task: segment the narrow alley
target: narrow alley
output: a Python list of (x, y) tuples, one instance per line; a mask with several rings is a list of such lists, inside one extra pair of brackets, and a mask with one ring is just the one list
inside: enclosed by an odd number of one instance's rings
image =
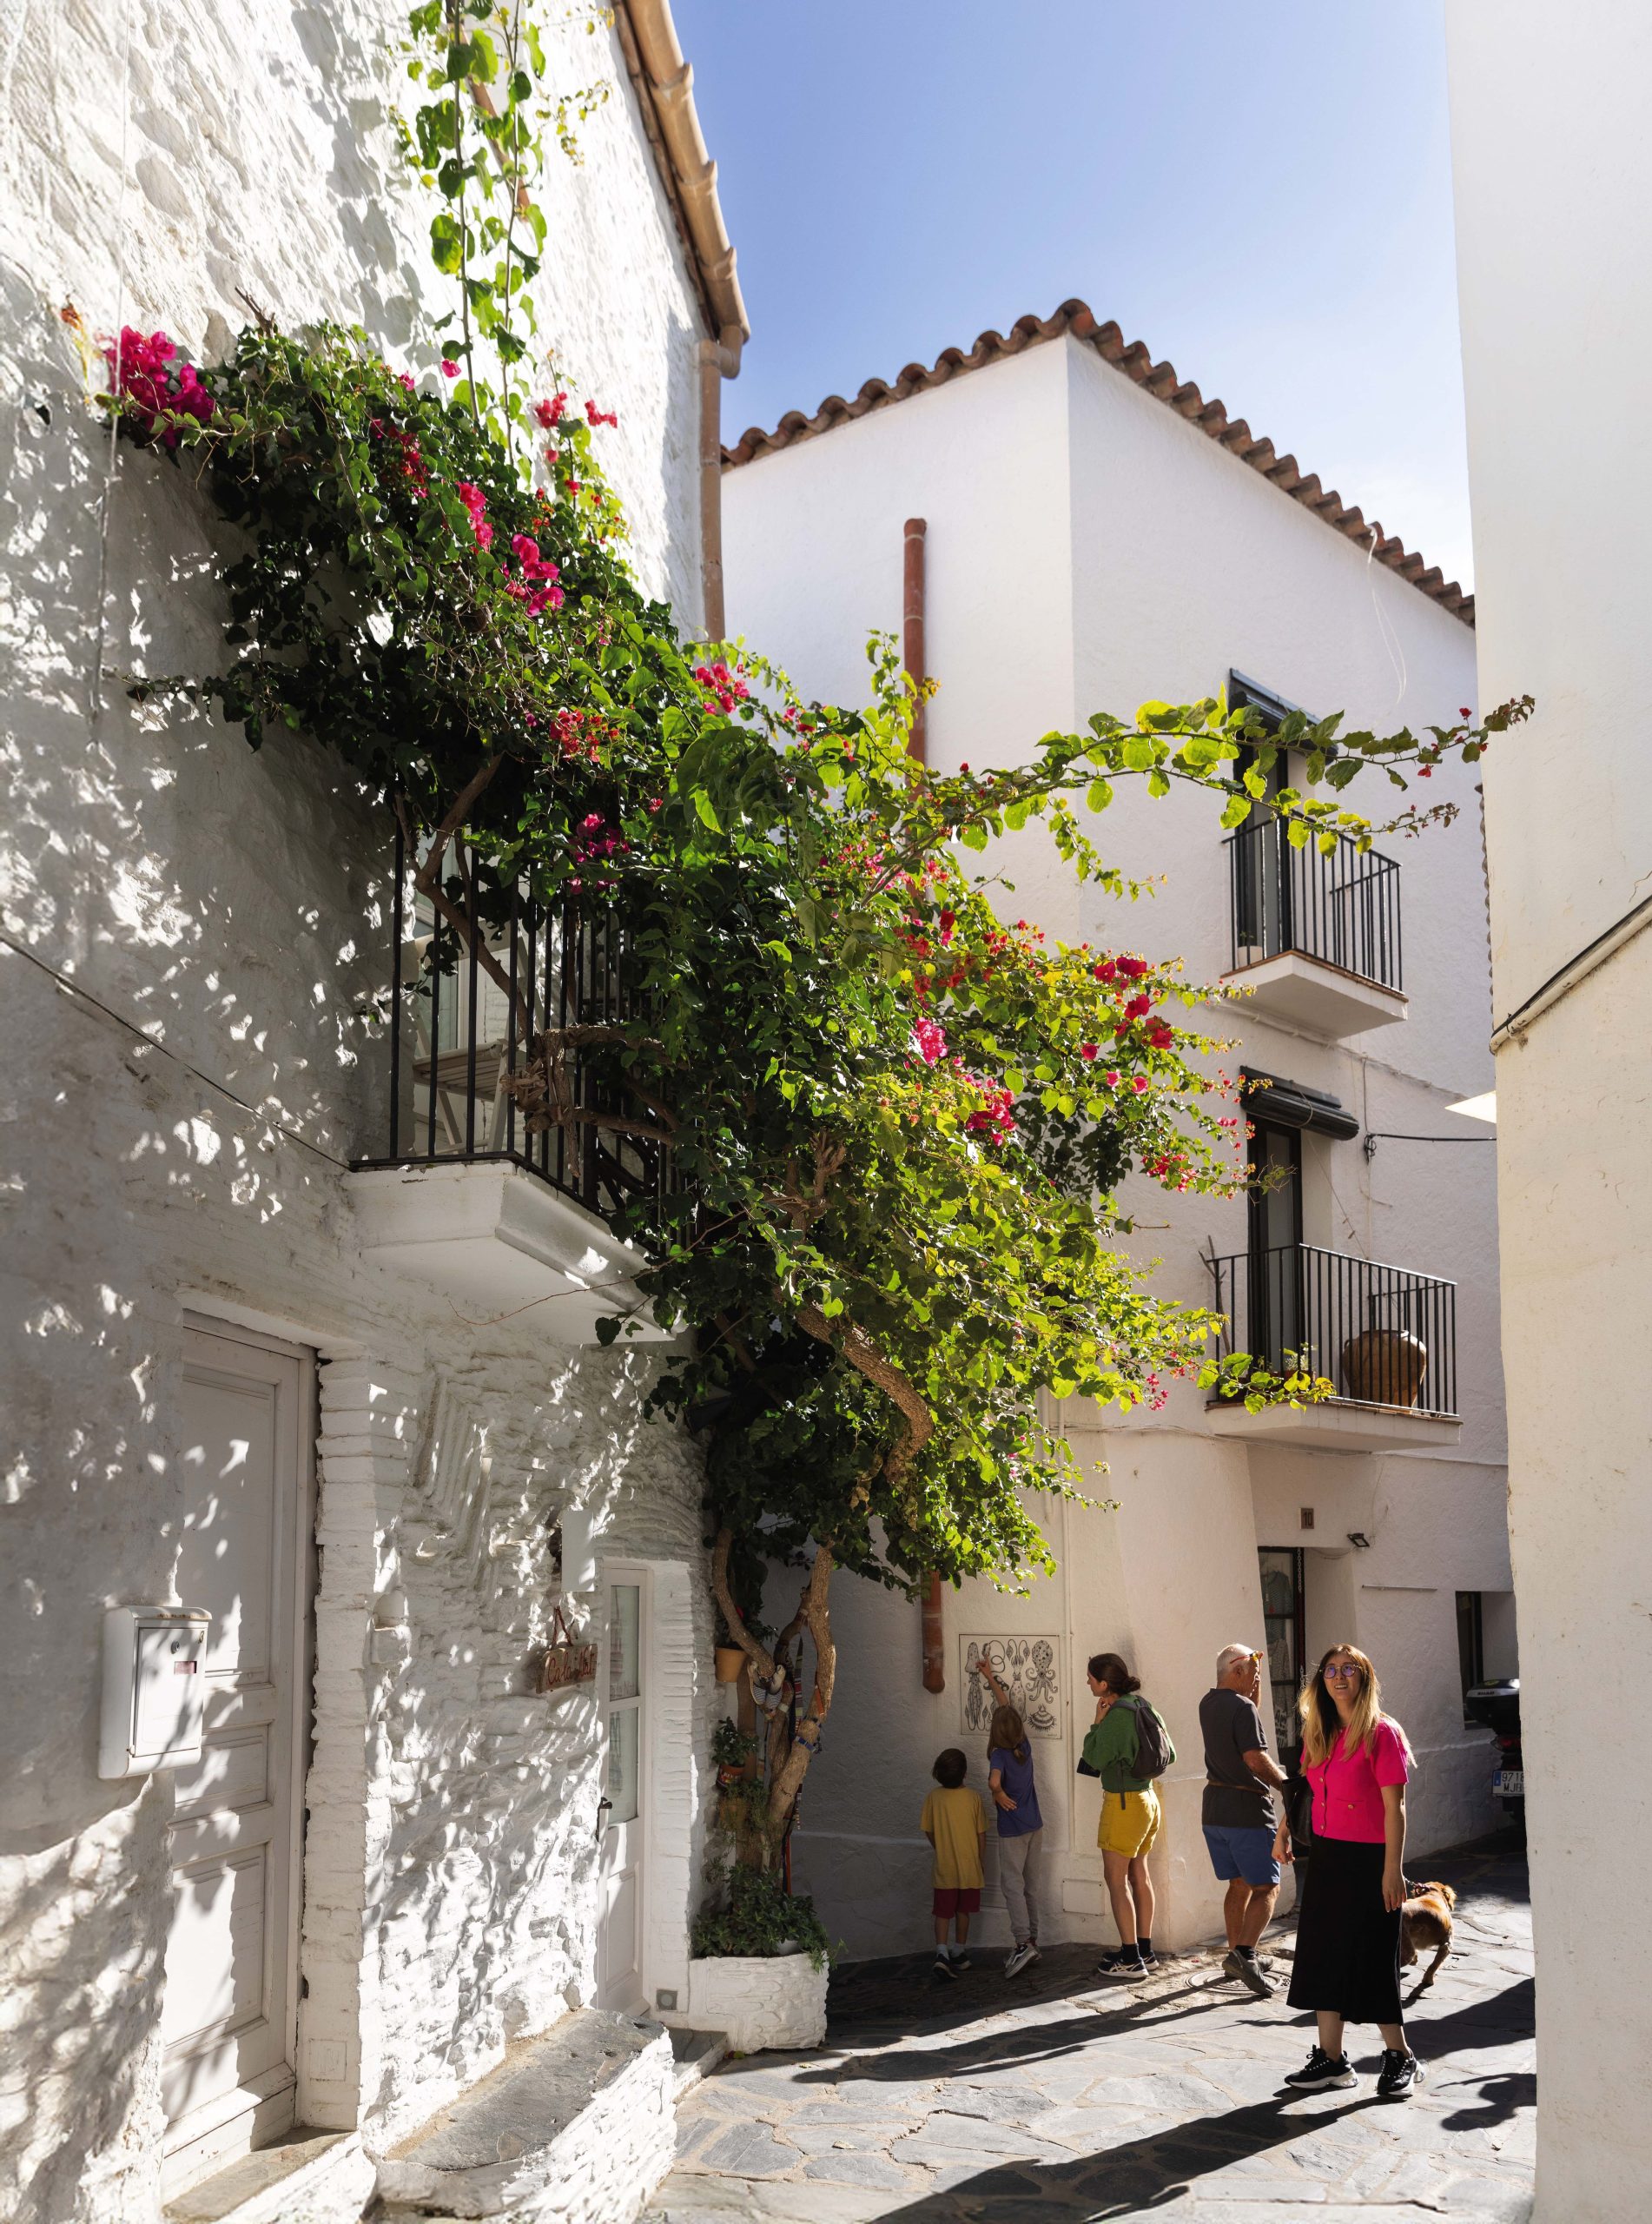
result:
[(745, 2224), (745, 2219), (816, 2224), (1042, 2224), (1042, 2220), (1207, 2215), (1223, 2224), (1258, 2224), (1287, 2205), (1312, 2205), (1316, 2216), (1521, 2220), (1530, 2214), (1534, 2099), (1531, 1943), (1523, 1859), (1494, 1839), (1429, 1861), (1426, 1868), (1459, 1892), (1456, 1949), (1411, 2016), (1411, 2032), (1429, 2077), (1414, 2100), (1389, 2107), (1375, 2098), (1376, 2034), (1350, 2038), (1360, 2087), (1298, 2098), (1279, 2089), (1310, 2045), (1309, 2021), (1283, 2006), (1289, 1938), (1275, 1958), (1279, 2002), (1246, 1998), (1208, 1956), (1180, 1956), (1144, 1987), (1093, 1983), (1089, 1949), (1057, 1948), (1008, 1987), (992, 1954), (955, 1985), (935, 1992), (926, 1956), (849, 1966), (834, 1978), (829, 2045), (816, 2053), (730, 2060), (680, 2106), (679, 2163), (645, 2212), (645, 2224)]

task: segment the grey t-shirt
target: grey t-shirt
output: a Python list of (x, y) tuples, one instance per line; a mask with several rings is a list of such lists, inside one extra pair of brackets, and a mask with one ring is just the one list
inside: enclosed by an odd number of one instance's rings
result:
[(1256, 1704), (1235, 1691), (1216, 1686), (1201, 1698), (1199, 1709), (1207, 1780), (1202, 1801), (1202, 1823), (1231, 1828), (1274, 1828), (1276, 1819), (1272, 1795), (1246, 1765), (1243, 1757), (1246, 1751), (1268, 1751), (1268, 1743)]

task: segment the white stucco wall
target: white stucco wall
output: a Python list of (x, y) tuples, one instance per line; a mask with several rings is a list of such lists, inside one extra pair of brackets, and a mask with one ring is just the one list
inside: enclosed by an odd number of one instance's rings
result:
[[(384, 1086), (364, 1019), (387, 971), (386, 829), (319, 747), (277, 735), (256, 755), (216, 719), (134, 707), (123, 674), (210, 670), (221, 656), (213, 529), (182, 474), (155, 457), (119, 453), (100, 538), (109, 440), (87, 414), (57, 306), (69, 297), (100, 330), (121, 317), (210, 353), (242, 319), (241, 287), (284, 321), (356, 320), (393, 352), (439, 306), (425, 282), (424, 225), (389, 152), (401, 10), (380, 1), (102, 11), (41, 3), (14, 10), (0, 67), (0, 495), (8, 575), (3, 629), (4, 932), (98, 1001), (75, 1001), (24, 956), (0, 953), (6, 1060), (4, 1632), (9, 1698), (0, 1733), (0, 1910), (7, 2036), (0, 2088), (0, 2210), (33, 2224), (148, 2224), (160, 2204), (159, 2044), (171, 1778), (102, 1784), (95, 1775), (100, 1617), (105, 1603), (169, 1596), (185, 1495), (179, 1460), (184, 1306), (274, 1328), (321, 1354), (314, 1753), (308, 1778), (298, 2084), (301, 2118), (393, 2136), (592, 1989), (598, 1739), (591, 1699), (531, 1694), (548, 1610), (547, 1523), (571, 1502), (592, 1508), (603, 1551), (657, 1562), (660, 1672), (674, 1687), (660, 1717), (645, 1968), (650, 1985), (686, 1983), (686, 1916), (698, 1881), (701, 1767), (714, 1707), (695, 1455), (638, 1413), (649, 1361), (559, 1348), (543, 1316), (479, 1322), (361, 1261), (347, 1201), (347, 1162), (379, 1146)], [(638, 577), (697, 618), (697, 307), (617, 50), (568, 21), (552, 33), (557, 83), (614, 82), (613, 99), (583, 128), (584, 169), (552, 160), (542, 325), (578, 386), (619, 412), (606, 452), (631, 518)], [(487, 1482), (443, 1536), (415, 1460), (425, 1414), (446, 1372), (486, 1438)], [(121, 171), (123, 24), (130, 19), (125, 185)]]
[[(1491, 752), (1486, 791), (1497, 1017), (1503, 1018), (1647, 896), (1652, 821), (1643, 727), (1652, 659), (1645, 614), (1652, 570), (1642, 521), (1652, 484), (1646, 427), (1614, 401), (1619, 380), (1652, 346), (1652, 305), (1643, 275), (1652, 246), (1652, 158), (1641, 122), (1652, 79), (1652, 21), (1630, 0), (1598, 0), (1558, 14), (1527, 0), (1456, 0), (1447, 10), (1458, 257), (1483, 694), (1533, 693), (1537, 717)], [(1537, 2214), (1623, 2224), (1645, 2211), (1652, 2125), (1617, 2092), (1642, 2087), (1652, 2056), (1652, 1956), (1632, 1857), (1652, 1825), (1652, 1790), (1642, 1769), (1624, 1766), (1597, 1709), (1578, 1730), (1577, 1694), (1618, 1688), (1646, 1663), (1652, 1537), (1652, 1195), (1645, 1146), (1652, 936), (1642, 930), (1513, 1039), (1497, 1058), (1513, 1549), (1522, 1602), (1523, 1715), (1538, 1976)]]
[[(1061, 1575), (1021, 1602), (974, 1585), (946, 1598), (948, 1691), (921, 1691), (916, 1608), (840, 1580), (834, 1619), (844, 1634), (829, 1750), (812, 1773), (798, 1842), (800, 1873), (853, 1951), (909, 1950), (927, 1936), (927, 1854), (915, 1821), (935, 1751), (960, 1739), (957, 1632), (1063, 1632), (1072, 1710), (1061, 1746), (1037, 1746), (1055, 1935), (1107, 1938), (1093, 1794), (1072, 1778), (1087, 1706), (1081, 1665), (1094, 1650), (1122, 1650), (1166, 1710), (1182, 1753), (1169, 1783), (1157, 1933), (1174, 1943), (1219, 1929), (1219, 1903), (1199, 1837), (1196, 1704), (1220, 1643), (1261, 1631), (1258, 1546), (1306, 1546), (1309, 1646), (1348, 1636), (1371, 1651), (1423, 1762), (1411, 1797), (1411, 1846), (1420, 1852), (1493, 1825), (1488, 1738), (1462, 1724), (1454, 1592), (1508, 1595), (1493, 1147), (1378, 1142), (1376, 1152), (1309, 1135), (1304, 1151), (1305, 1240), (1457, 1281), (1460, 1432), (1429, 1456), (1298, 1451), (1209, 1436), (1199, 1396), (1178, 1385), (1163, 1413), (1121, 1426), (1076, 1411), (1066, 1418), (1083, 1459), (1110, 1463), (1095, 1489), (1121, 1511), (1054, 1516)], [(1193, 699), (1223, 687), (1232, 668), (1318, 714), (1341, 707), (1351, 729), (1448, 722), (1476, 698), (1473, 632), (1073, 340), (1046, 343), (724, 473), (725, 562), (730, 626), (781, 660), (809, 694), (856, 700), (864, 632), (899, 629), (903, 520), (928, 520), (928, 758), (943, 769), (1020, 762), (1044, 731), (1153, 698)], [(1310, 1038), (1241, 1002), (1210, 1023), (1242, 1045), (1224, 1056), (1336, 1094), (1368, 1130), (1487, 1136), (1444, 1108), (1490, 1085), (1490, 989), (1478, 793), (1461, 767), (1416, 791), (1420, 801), (1456, 800), (1459, 818), (1417, 842), (1379, 844), (1400, 862), (1407, 1019), (1340, 1044)], [(1133, 908), (1073, 883), (1033, 829), (997, 846), (1016, 890), (1005, 903), (1066, 938), (1184, 958), (1189, 979), (1212, 981), (1230, 966), (1228, 864), (1211, 802), (1126, 782), (1094, 833), (1109, 859), (1160, 884)], [(1140, 1181), (1126, 1189), (1148, 1224), (1133, 1246), (1167, 1294), (1210, 1302), (1202, 1254), (1245, 1248), (1245, 1204), (1173, 1197)], [(1350, 799), (1377, 813), (1392, 791), (1374, 784)]]

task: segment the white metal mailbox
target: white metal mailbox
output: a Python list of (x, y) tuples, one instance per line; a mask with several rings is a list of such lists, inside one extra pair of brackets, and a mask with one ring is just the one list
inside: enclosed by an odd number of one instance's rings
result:
[(116, 1606), (105, 1611), (99, 1776), (108, 1780), (190, 1764), (201, 1757), (206, 1671), (205, 1652), (211, 1616), (205, 1609), (147, 1606)]

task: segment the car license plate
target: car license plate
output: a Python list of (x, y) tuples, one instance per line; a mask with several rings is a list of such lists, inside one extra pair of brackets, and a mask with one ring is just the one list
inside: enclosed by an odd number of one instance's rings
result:
[(1504, 1770), (1497, 1772), (1494, 1777), (1493, 1790), (1495, 1794), (1506, 1797), (1515, 1796), (1523, 1797), (1523, 1770)]

